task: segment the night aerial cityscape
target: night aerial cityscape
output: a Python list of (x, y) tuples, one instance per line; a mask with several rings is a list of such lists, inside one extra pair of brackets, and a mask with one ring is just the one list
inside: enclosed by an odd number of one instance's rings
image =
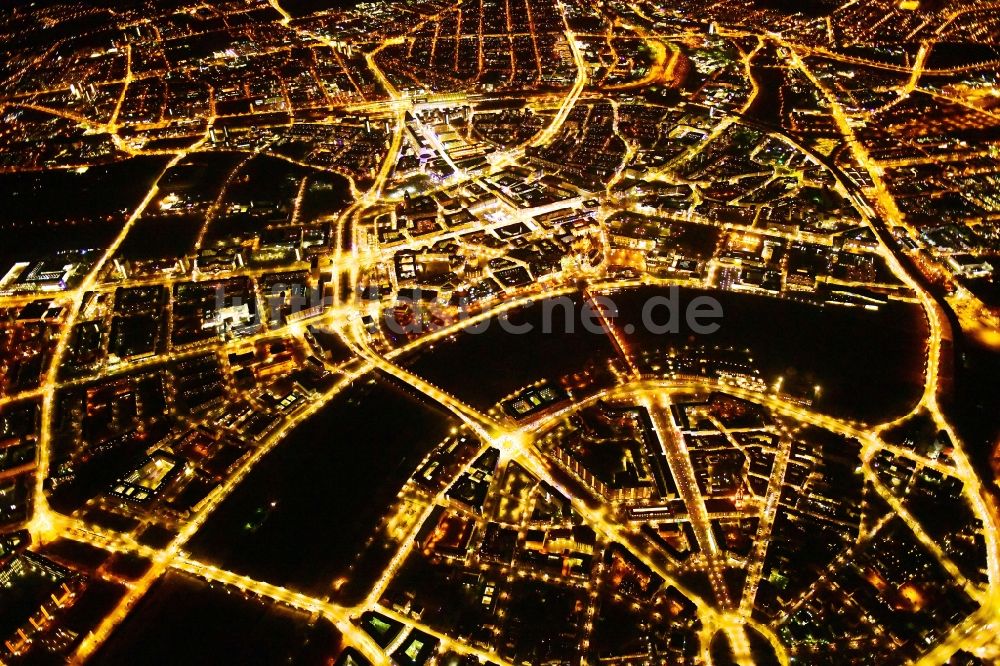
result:
[(0, 14), (0, 664), (277, 664), (351, 666), (1000, 664), (1000, 0), (5, 0)]

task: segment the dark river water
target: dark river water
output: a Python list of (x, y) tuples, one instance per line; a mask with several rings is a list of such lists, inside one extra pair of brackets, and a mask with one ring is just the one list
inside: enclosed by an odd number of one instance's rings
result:
[[(815, 406), (821, 411), (859, 420), (885, 420), (905, 412), (920, 395), (926, 325), (918, 307), (892, 301), (878, 311), (829, 305), (821, 306), (790, 300), (728, 292), (680, 290), (680, 303), (683, 309), (696, 296), (706, 295), (717, 299), (723, 310), (718, 331), (710, 335), (698, 335), (684, 325), (677, 333), (653, 334), (642, 324), (642, 311), (649, 298), (666, 294), (661, 288), (651, 287), (619, 291), (609, 296), (618, 310), (617, 325), (620, 330), (635, 329), (627, 338), (632, 351), (665, 351), (687, 347), (718, 347), (748, 350), (761, 374), (770, 383), (780, 376), (821, 385), (821, 398)], [(553, 381), (591, 365), (601, 365), (616, 353), (605, 334), (585, 332), (576, 313), (575, 333), (567, 333), (562, 326), (562, 315), (549, 318), (557, 325), (551, 333), (543, 333), (544, 307), (536, 304), (512, 315), (511, 322), (533, 324), (532, 332), (513, 336), (494, 323), (485, 332), (458, 335), (453, 342), (440, 343), (408, 361), (411, 369), (435, 384), (480, 408), (488, 408), (505, 396), (542, 378)], [(579, 296), (574, 301), (579, 312)]]
[(353, 385), (297, 428), (253, 469), (235, 491), (220, 505), (190, 542), (189, 549), (196, 557), (261, 580), (319, 595), (327, 594), (334, 579), (347, 574), (397, 492), (427, 452), (447, 435), (454, 422), (447, 416), (386, 382), (367, 380)]
[(157, 664), (260, 664), (291, 663), (313, 666), (326, 664), (341, 642), (339, 632), (323, 619), (313, 625), (306, 614), (272, 603), (249, 598), (234, 590), (177, 573), (169, 573), (153, 587), (94, 657), (94, 663), (106, 665)]

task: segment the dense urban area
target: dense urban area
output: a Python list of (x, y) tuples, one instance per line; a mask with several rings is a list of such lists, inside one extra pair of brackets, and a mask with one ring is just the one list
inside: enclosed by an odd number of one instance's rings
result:
[(442, 665), (834, 664), (988, 664), (1000, 659), (1000, 551), (997, 504), (1000, 451), (1000, 2), (992, 0), (416, 0), (14, 0), (0, 14), (0, 663)]

